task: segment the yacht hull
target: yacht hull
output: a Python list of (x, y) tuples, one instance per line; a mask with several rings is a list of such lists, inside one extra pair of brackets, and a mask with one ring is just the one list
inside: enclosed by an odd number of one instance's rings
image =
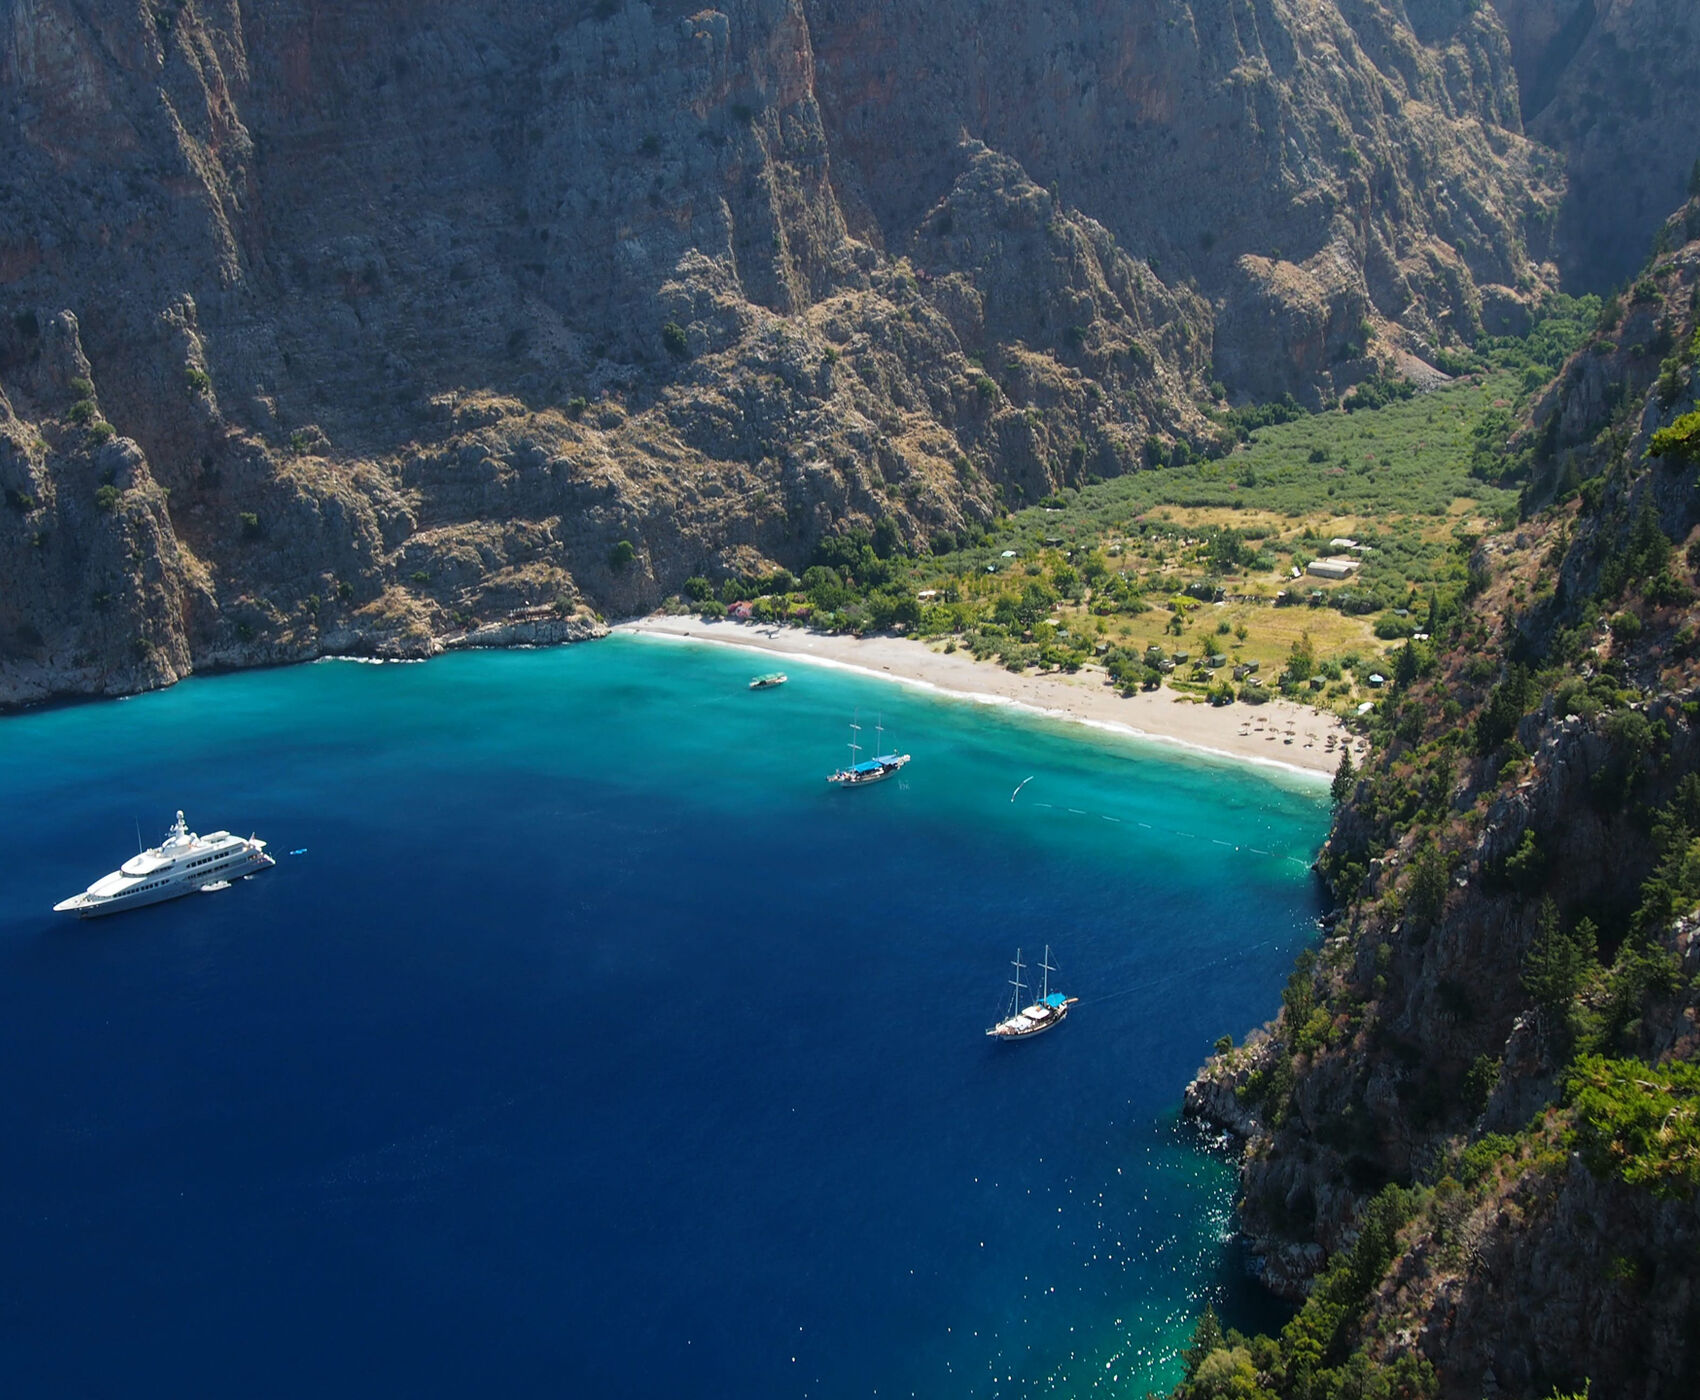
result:
[(227, 865), (220, 863), (168, 883), (156, 889), (132, 893), (126, 892), (107, 897), (93, 897), (86, 892), (55, 905), (54, 912), (72, 915), (82, 919), (101, 917), (164, 902), (197, 892), (204, 886), (216, 880), (235, 881), (275, 865), (275, 858), (262, 852), (257, 852)]
[(859, 788), (883, 781), (899, 773), (909, 760), (909, 756), (904, 755), (886, 764), (877, 770), (871, 769), (865, 771), (843, 770), (828, 777), (828, 783), (841, 788)]
[(996, 1039), (1008, 1041), (1027, 1039), (1042, 1034), (1060, 1024), (1066, 1017), (1066, 1010), (1042, 1022), (1021, 1026), (1010, 1026), (1007, 1022), (988, 1030), (987, 1035)]

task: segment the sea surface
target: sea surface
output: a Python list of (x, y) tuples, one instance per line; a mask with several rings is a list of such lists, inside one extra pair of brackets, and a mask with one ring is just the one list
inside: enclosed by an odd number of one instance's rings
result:
[[(769, 660), (714, 647), (623, 637), (564, 649), (461, 654), (418, 665), (329, 663), (187, 681), (168, 692), (0, 718), (0, 1052), (6, 1095), (0, 1149), (0, 1390), (9, 1395), (1141, 1396), (1178, 1378), (1177, 1357), (1206, 1298), (1243, 1327), (1276, 1322), (1230, 1247), (1231, 1168), (1177, 1120), (1182, 1085), (1216, 1038), (1267, 1017), (1319, 907), (1309, 862), (1327, 826), (1320, 785), (799, 663), (783, 689), (746, 690)], [(49, 908), (161, 836), (178, 807), (201, 832), (224, 827), (266, 837), (279, 865), (230, 889), (90, 922), (62, 921)], [(1064, 1027), (1026, 1044), (988, 1042), (1018, 945), (1030, 971), (1047, 943), (1076, 1006)], [(858, 792), (829, 789), (854, 717), (914, 760), (898, 779)]]

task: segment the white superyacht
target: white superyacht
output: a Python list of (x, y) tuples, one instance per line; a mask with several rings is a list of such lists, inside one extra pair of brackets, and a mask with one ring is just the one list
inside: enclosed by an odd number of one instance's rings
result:
[(276, 864), (266, 852), (266, 841), (252, 837), (244, 839), (222, 830), (203, 837), (189, 831), (181, 809), (165, 840), (157, 847), (142, 852), (91, 885), (86, 891), (56, 904), (53, 911), (88, 918), (151, 904), (242, 878)]

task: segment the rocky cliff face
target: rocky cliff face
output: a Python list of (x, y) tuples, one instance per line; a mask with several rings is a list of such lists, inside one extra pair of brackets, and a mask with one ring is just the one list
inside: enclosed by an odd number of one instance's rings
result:
[(1518, 80), (1524, 126), (1530, 136), (1562, 157), (1569, 188), (1552, 232), (1552, 256), (1573, 288), (1600, 292), (1632, 276), (1647, 256), (1649, 234), (1667, 210), (1679, 203), (1700, 150), (1700, 69), (1693, 57), (1700, 40), (1700, 11), (1686, 0), (1491, 0), (1507, 31)]
[[(0, 22), (0, 384), (7, 398), (7, 481), (36, 507), (5, 516), (6, 701), (165, 682), (191, 668), (357, 647), (418, 651), (530, 607), (579, 616), (647, 607), (691, 573), (804, 561), (824, 530), (890, 514), (911, 544), (1067, 481), (1139, 467), (1148, 440), (1207, 439), (1214, 383), (1237, 399), (1289, 392), (1321, 404), (1388, 357), (1507, 326), (1552, 277), (1547, 237), (1561, 193), (1555, 164), (1521, 133), (1512, 48), (1492, 9), (1437, 0), (1407, 8), (1361, 0), (895, 7), (864, 0), (745, 0), (717, 9), (629, 0), (477, 7), (460, 0), (339, 6), (304, 0), (151, 0), (139, 5), (16, 0)], [(123, 525), (125, 546), (101, 554), (95, 541)]]
[[(1592, 1379), (1600, 1395), (1686, 1396), (1700, 1370), (1690, 1253), (1700, 1229), (1693, 1190), (1657, 1194), (1590, 1166), (1568, 1151), (1565, 1065), (1581, 1051), (1687, 1063), (1700, 1055), (1700, 944), (1689, 912), (1700, 889), (1671, 879), (1673, 851), (1687, 849), (1700, 756), (1700, 677), (1694, 654), (1700, 454), (1664, 450), (1654, 436), (1700, 408), (1694, 358), (1700, 242), (1655, 259), (1636, 292), (1539, 400), (1528, 432), (1530, 517), (1515, 532), (1481, 542), (1471, 565), (1481, 592), (1450, 626), (1451, 642), (1432, 659), (1414, 649), (1382, 716), (1377, 760), (1351, 783), (1321, 860), (1342, 904), (1343, 920), (1291, 982), (1281, 1016), (1262, 1035), (1210, 1062), (1187, 1094), (1188, 1108), (1245, 1140), (1242, 1219), (1271, 1286), (1295, 1298), (1355, 1237), (1366, 1201), (1385, 1183), (1429, 1182), (1433, 1192), (1350, 1334), (1374, 1358), (1420, 1355), (1437, 1365), (1443, 1396), (1542, 1395)], [(1562, 996), (1541, 991), (1540, 959), (1574, 933), (1578, 952)]]

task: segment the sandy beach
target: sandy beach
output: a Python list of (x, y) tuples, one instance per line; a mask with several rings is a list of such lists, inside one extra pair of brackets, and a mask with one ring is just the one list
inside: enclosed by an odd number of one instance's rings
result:
[(862, 638), (729, 620), (705, 621), (694, 616), (656, 616), (615, 625), (615, 633), (711, 643), (853, 669), (884, 678), (918, 684), (965, 699), (1012, 704), (1052, 718), (1111, 729), (1251, 763), (1272, 765), (1311, 775), (1332, 776), (1338, 765), (1341, 744), (1351, 745), (1355, 762), (1364, 757), (1363, 741), (1354, 738), (1334, 715), (1276, 698), (1255, 707), (1239, 703), (1215, 708), (1164, 689), (1123, 698), (1100, 669), (1088, 667), (1075, 674), (1016, 675), (990, 662), (977, 662), (965, 651), (946, 653), (920, 641), (888, 636)]

